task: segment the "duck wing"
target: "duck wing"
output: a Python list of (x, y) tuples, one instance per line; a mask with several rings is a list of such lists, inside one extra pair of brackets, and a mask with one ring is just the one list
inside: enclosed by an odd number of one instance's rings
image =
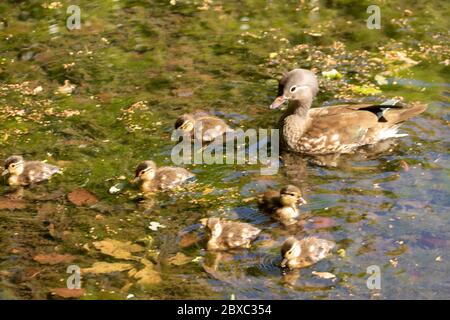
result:
[(29, 183), (36, 183), (44, 181), (49, 179), (53, 175), (60, 172), (60, 168), (56, 166), (45, 163), (38, 161), (30, 161), (25, 164), (23, 175), (25, 180)]
[(423, 112), (427, 107), (423, 105), (415, 105), (410, 108), (394, 104), (381, 104), (377, 105), (361, 104), (356, 105), (341, 105), (312, 109), (310, 110), (309, 114), (311, 121), (308, 129), (302, 137), (310, 145), (312, 150), (316, 149), (320, 149), (321, 153), (348, 152), (355, 147), (368, 144), (372, 144), (384, 139), (403, 136), (397, 134), (397, 130), (402, 123), (410, 118)]
[(280, 192), (276, 190), (270, 190), (258, 196), (258, 204), (260, 208), (266, 211), (271, 211), (281, 206), (280, 199)]
[(302, 255), (305, 259), (309, 259), (311, 262), (315, 263), (325, 258), (330, 255), (332, 249), (334, 248), (335, 244), (334, 242), (329, 240), (312, 237), (307, 237), (309, 238), (302, 239), (301, 242), (302, 251)]
[(212, 141), (217, 137), (222, 135), (226, 132), (230, 132), (233, 131), (224, 120), (213, 116), (204, 116), (196, 119), (196, 126), (198, 126), (196, 129), (202, 133), (203, 137), (203, 141)]
[(183, 168), (171, 167), (161, 167), (157, 169), (155, 178), (155, 182), (157, 186), (161, 189), (168, 189), (176, 186), (181, 184), (187, 180), (193, 178), (194, 174)]
[(250, 242), (256, 238), (260, 234), (261, 230), (247, 223), (235, 222), (225, 222), (223, 228), (223, 230), (221, 235), (224, 243), (230, 248), (246, 247), (250, 247)]

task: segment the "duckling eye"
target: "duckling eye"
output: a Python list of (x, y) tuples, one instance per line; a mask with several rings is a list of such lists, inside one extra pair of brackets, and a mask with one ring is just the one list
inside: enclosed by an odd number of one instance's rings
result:
[(15, 168), (16, 166), (16, 164), (10, 164), (11, 169), (12, 168)]
[(291, 87), (290, 90), (291, 93), (295, 92), (297, 89), (297, 88), (295, 85)]

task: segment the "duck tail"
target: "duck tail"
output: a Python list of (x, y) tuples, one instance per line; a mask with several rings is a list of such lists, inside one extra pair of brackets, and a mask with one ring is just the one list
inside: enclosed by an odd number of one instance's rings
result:
[(389, 123), (394, 126), (400, 124), (413, 117), (424, 112), (427, 108), (427, 106), (422, 104), (416, 104), (412, 106), (407, 108), (399, 108), (401, 109), (393, 108), (387, 109), (383, 114), (383, 118), (385, 118), (386, 122)]

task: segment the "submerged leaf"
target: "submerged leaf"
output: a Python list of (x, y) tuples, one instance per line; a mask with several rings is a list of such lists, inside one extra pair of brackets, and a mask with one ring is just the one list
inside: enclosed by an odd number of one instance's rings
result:
[(63, 298), (78, 298), (84, 296), (85, 292), (85, 290), (83, 289), (78, 289), (60, 288), (52, 288), (50, 290), (52, 294)]
[(343, 77), (341, 73), (340, 73), (335, 69), (333, 69), (329, 71), (324, 71), (322, 72), (322, 76), (326, 78), (331, 80), (336, 79), (341, 79)]
[(137, 283), (144, 286), (157, 284), (161, 282), (162, 280), (160, 275), (159, 272), (154, 269), (154, 265), (150, 262), (148, 260), (144, 262), (145, 267), (144, 268), (136, 272), (136, 270), (133, 270), (134, 272), (128, 274), (136, 279), (138, 279)]
[(355, 85), (351, 86), (351, 88), (352, 91), (358, 94), (367, 95), (373, 95), (381, 93), (382, 91), (374, 87), (368, 86), (360, 86)]
[(1, 198), (0, 199), (0, 210), (6, 210), (4, 209), (12, 210), (16, 210), (25, 209), (27, 205), (27, 203), (23, 200), (19, 199)]
[(112, 239), (105, 239), (104, 241), (98, 241), (93, 243), (94, 247), (99, 250), (104, 254), (114, 257), (118, 259), (128, 259), (126, 260), (134, 259), (132, 253), (139, 252), (143, 251), (143, 249), (140, 245), (134, 244), (128, 241), (124, 242)]
[(188, 263), (191, 262), (191, 258), (180, 252), (179, 252), (174, 256), (173, 256), (168, 259), (168, 263), (172, 264), (173, 265), (180, 266)]
[(90, 273), (97, 274), (111, 273), (116, 272), (120, 272), (132, 269), (133, 267), (131, 264), (127, 263), (114, 263), (100, 262), (96, 262), (89, 268), (85, 268), (81, 269), (81, 272), (86, 274)]
[(55, 253), (51, 253), (49, 254), (39, 254), (34, 256), (33, 259), (38, 262), (42, 264), (46, 264), (53, 265), (61, 263), (69, 263), (73, 261), (77, 257), (68, 254), (60, 255)]
[(69, 201), (78, 206), (88, 205), (92, 205), (98, 202), (98, 201), (97, 197), (90, 192), (84, 189), (80, 188), (81, 189), (76, 189), (69, 193), (68, 196)]

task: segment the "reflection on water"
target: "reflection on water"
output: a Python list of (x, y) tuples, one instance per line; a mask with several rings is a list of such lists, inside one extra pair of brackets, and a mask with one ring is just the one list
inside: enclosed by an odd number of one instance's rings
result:
[[(1, 52), (0, 71), (0, 158), (19, 153), (30, 159), (45, 159), (64, 168), (64, 175), (13, 196), (4, 184), (0, 190), (0, 298), (48, 298), (53, 288), (65, 287), (67, 262), (54, 263), (51, 254), (70, 255), (71, 263), (87, 269), (97, 262), (131, 263), (131, 270), (83, 275), (84, 298), (125, 299), (130, 293), (139, 298), (264, 298), (268, 299), (419, 298), (450, 298), (449, 162), (448, 91), (449, 84), (448, 22), (440, 1), (411, 5), (408, 0), (382, 6), (384, 28), (380, 31), (365, 28), (366, 6), (365, 1), (338, 1), (318, 2), (319, 9), (287, 2), (181, 1), (121, 1), (79, 1), (82, 17), (82, 30), (70, 31), (64, 27), (65, 5), (48, 8), (35, 1), (22, 2), (6, 1), (0, 5), (4, 17), (0, 21)], [(386, 97), (403, 97), (405, 103), (416, 101), (428, 104), (428, 111), (401, 127), (410, 136), (362, 150), (357, 155), (315, 157), (282, 154), (279, 174), (261, 177), (258, 165), (190, 165), (198, 181), (184, 189), (142, 199), (130, 181), (137, 163), (150, 158), (160, 166), (170, 164), (171, 136), (174, 120), (182, 113), (205, 110), (224, 118), (235, 128), (273, 128), (282, 113), (266, 110), (276, 90), (276, 78), (293, 66), (312, 68), (319, 74), (336, 68), (343, 78), (329, 79), (322, 77), (317, 105), (349, 101), (380, 102)], [(198, 225), (199, 218), (217, 216), (249, 222), (264, 230), (253, 249), (220, 254), (205, 252), (204, 231)], [(332, 257), (301, 271), (284, 273), (279, 268), (281, 243), (289, 236), (313, 235), (337, 241), (337, 250)], [(302, 222), (294, 228), (285, 227), (257, 209), (256, 195), (270, 188), (278, 188), (289, 183), (300, 186), (309, 203), (301, 207)], [(94, 243), (109, 238), (137, 245), (129, 260), (100, 251)], [(91, 191), (98, 200), (94, 206), (80, 206), (68, 201), (67, 194), (79, 187)], [(382, 278), (381, 290), (370, 291), (366, 285), (368, 266), (380, 266)], [(76, 86), (70, 96), (57, 91), (66, 79)], [(324, 280), (312, 272), (331, 272), (337, 278)], [(115, 184), (124, 188), (115, 195), (107, 191)]]

